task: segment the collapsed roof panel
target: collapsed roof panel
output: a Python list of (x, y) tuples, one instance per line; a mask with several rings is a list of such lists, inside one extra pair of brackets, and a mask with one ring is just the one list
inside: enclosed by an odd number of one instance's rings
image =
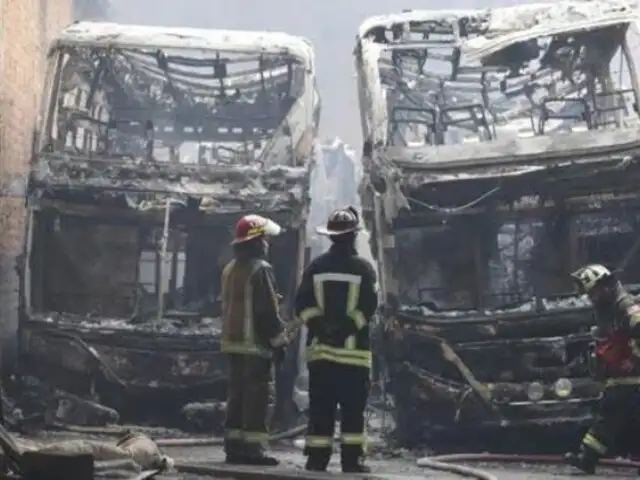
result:
[(629, 25), (638, 20), (638, 10), (633, 2), (607, 0), (582, 2), (568, 1), (479, 10), (451, 11), (411, 11), (368, 19), (360, 28), (356, 62), (360, 81), (364, 136), (372, 152), (371, 165), (381, 175), (398, 180), (401, 184), (418, 182), (416, 172), (430, 172), (422, 178), (427, 182), (454, 178), (458, 175), (500, 176), (503, 169), (527, 171), (571, 158), (601, 158), (607, 155), (634, 156), (638, 148), (638, 87), (635, 66), (626, 37)]
[(118, 191), (209, 197), (223, 211), (250, 209), (277, 210), (305, 202), (313, 142), (317, 126), (319, 103), (313, 72), (313, 52), (307, 40), (278, 33), (224, 31), (133, 26), (104, 23), (81, 22), (68, 27), (53, 44), (50, 57), (55, 74), (50, 85), (50, 109), (46, 111), (32, 174), (32, 187), (55, 191), (74, 190), (111, 195)]
[(252, 53), (290, 54), (303, 61), (307, 69), (314, 70), (314, 56), (312, 46), (308, 40), (284, 33), (228, 30), (216, 30), (176, 27), (129, 25), (106, 22), (76, 22), (65, 29), (52, 43), (51, 52), (62, 46), (67, 45), (109, 47), (116, 45), (134, 48), (179, 48), (209, 51), (223, 48), (228, 51)]
[(164, 196), (179, 199), (198, 198), (207, 209), (220, 213), (251, 211), (265, 212), (287, 210), (294, 210), (304, 202), (308, 184), (308, 174), (306, 168), (278, 166), (262, 169), (257, 166), (218, 166), (214, 168), (202, 169), (192, 165), (176, 164), (166, 164), (159, 166), (149, 163), (105, 161), (102, 165), (81, 159), (69, 160), (69, 156), (52, 154), (40, 161), (32, 174), (32, 187), (42, 187), (52, 194), (71, 191), (98, 197), (125, 197), (128, 204), (149, 206), (149, 195), (153, 194), (157, 201), (152, 203), (158, 210), (164, 209)]

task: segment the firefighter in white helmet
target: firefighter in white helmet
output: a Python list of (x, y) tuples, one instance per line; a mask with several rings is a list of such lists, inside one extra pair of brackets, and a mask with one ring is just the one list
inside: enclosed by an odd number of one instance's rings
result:
[(578, 451), (566, 455), (567, 462), (587, 473), (593, 473), (600, 458), (607, 453), (631, 419), (640, 413), (640, 361), (638, 343), (640, 336), (640, 305), (634, 296), (625, 291), (615, 275), (605, 266), (597, 264), (590, 264), (579, 269), (571, 275), (581, 292), (587, 294), (595, 309), (596, 325), (591, 328), (595, 349), (594, 354), (597, 374), (605, 383), (605, 389), (599, 403), (597, 411), (591, 427), (583, 437)]
[(265, 465), (277, 465), (279, 460), (265, 454), (265, 446), (268, 439), (267, 421), (268, 396), (272, 362), (284, 358), (284, 347), (283, 324), (280, 317), (278, 297), (272, 267), (265, 259), (268, 247), (268, 237), (279, 234), (282, 228), (274, 222), (259, 215), (248, 215), (241, 218), (235, 226), (235, 237), (233, 241), (234, 257), (224, 268), (222, 276), (222, 299), (223, 325), (221, 349), (229, 358), (229, 379), (225, 444), (226, 462), (236, 464)]

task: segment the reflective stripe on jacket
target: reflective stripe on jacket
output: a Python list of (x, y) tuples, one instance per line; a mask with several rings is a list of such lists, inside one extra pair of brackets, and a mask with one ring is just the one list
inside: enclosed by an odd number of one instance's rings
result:
[[(257, 321), (266, 323), (268, 328), (262, 328), (263, 331), (276, 335), (280, 333), (281, 327), (278, 315), (278, 300), (273, 286), (266, 282), (256, 282), (256, 274), (262, 269), (270, 269), (270, 265), (262, 259), (251, 259), (241, 260), (235, 259), (227, 264), (222, 274), (222, 296), (223, 328), (221, 340), (222, 353), (252, 355), (268, 358), (272, 357), (272, 349), (268, 339), (260, 338)], [(266, 316), (276, 318), (256, 318), (255, 310), (272, 312)], [(271, 303), (262, 307), (255, 302)], [(256, 291), (262, 289), (267, 291)]]
[(375, 274), (370, 264), (360, 257), (352, 250), (341, 249), (334, 246), (326, 253), (315, 259), (305, 272), (296, 296), (296, 314), (300, 322), (308, 325), (307, 352), (307, 362), (322, 360), (348, 365), (371, 368), (372, 359), (369, 342), (369, 322), (377, 307), (377, 295), (375, 289)]

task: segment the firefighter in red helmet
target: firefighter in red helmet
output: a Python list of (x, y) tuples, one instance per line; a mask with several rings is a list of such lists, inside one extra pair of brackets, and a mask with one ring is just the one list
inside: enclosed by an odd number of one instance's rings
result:
[(309, 375), (309, 420), (305, 449), (307, 470), (322, 471), (326, 469), (331, 455), (337, 406), (340, 408), (341, 432), (341, 463), (343, 472), (357, 473), (370, 471), (363, 463), (366, 444), (365, 419), (364, 414), (368, 398), (372, 357), (370, 348), (369, 323), (377, 309), (376, 276), (371, 264), (357, 254), (355, 244), (359, 223), (359, 215), (353, 207), (333, 211), (325, 227), (318, 227), (317, 232), (331, 239), (332, 245), (328, 251), (315, 259), (305, 271), (295, 299), (295, 311), (298, 321), (307, 325), (307, 356)]
[(605, 388), (599, 403), (595, 417), (590, 428), (582, 439), (579, 450), (566, 455), (567, 462), (586, 473), (594, 473), (598, 460), (609, 451), (629, 422), (640, 415), (640, 304), (636, 297), (626, 292), (614, 274), (603, 265), (592, 264), (583, 267), (571, 274), (581, 292), (587, 294), (595, 310), (596, 325), (592, 329), (595, 347), (593, 358), (594, 368), (596, 376), (605, 382)]
[(229, 358), (229, 376), (225, 444), (226, 462), (236, 464), (263, 465), (278, 465), (278, 460), (264, 453), (268, 437), (266, 421), (268, 404), (268, 393), (272, 362), (283, 358), (285, 339), (272, 267), (265, 259), (268, 249), (268, 237), (279, 234), (282, 228), (274, 222), (258, 215), (247, 215), (240, 219), (235, 226), (235, 237), (233, 241), (234, 257), (224, 268), (222, 276), (222, 298), (223, 326), (221, 349)]

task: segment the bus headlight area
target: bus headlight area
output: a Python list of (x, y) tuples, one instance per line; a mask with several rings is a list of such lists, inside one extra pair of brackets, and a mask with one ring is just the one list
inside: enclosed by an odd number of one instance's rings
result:
[(533, 402), (537, 402), (543, 400), (548, 390), (559, 399), (565, 399), (569, 398), (573, 390), (573, 384), (568, 378), (558, 378), (550, 387), (550, 388), (539, 382), (533, 382), (528, 385), (526, 390), (526, 394), (529, 400)]
[(553, 385), (553, 390), (556, 396), (560, 398), (568, 398), (571, 394), (573, 390), (573, 386), (570, 380), (566, 378), (559, 378)]
[(539, 382), (533, 382), (528, 385), (526, 392), (529, 399), (534, 402), (542, 400), (544, 396), (545, 390), (544, 385)]

